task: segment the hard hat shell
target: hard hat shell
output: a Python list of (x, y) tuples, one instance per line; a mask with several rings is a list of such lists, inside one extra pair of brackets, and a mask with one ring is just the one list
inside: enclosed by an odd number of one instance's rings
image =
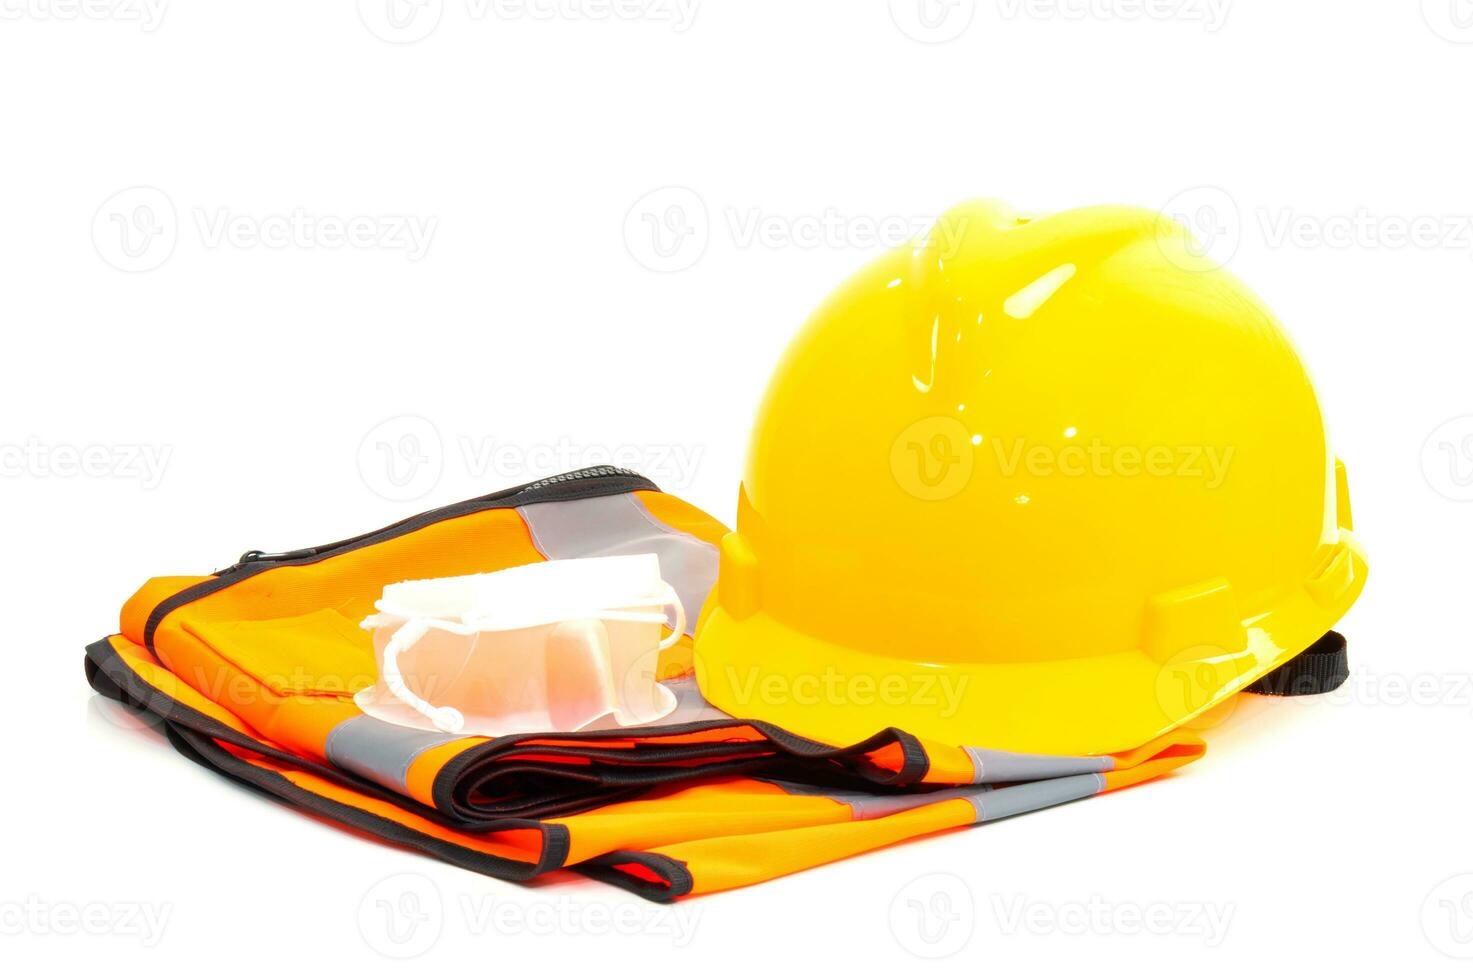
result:
[(1100, 206), (1030, 220), (993, 201), (951, 210), (918, 243), (895, 250), (858, 273), (816, 312), (791, 344), (774, 373), (753, 429), (733, 532), (723, 540), (718, 581), (695, 635), (695, 664), (704, 696), (732, 715), (758, 718), (833, 744), (848, 744), (889, 726), (961, 745), (1054, 754), (1100, 753), (1136, 746), (1206, 711), (1312, 644), (1349, 608), (1362, 588), (1367, 565), (1352, 533), (1345, 473), (1330, 451), (1315, 392), (1297, 354), (1268, 309), (1232, 276), (1200, 255), (1184, 228), (1152, 211)]

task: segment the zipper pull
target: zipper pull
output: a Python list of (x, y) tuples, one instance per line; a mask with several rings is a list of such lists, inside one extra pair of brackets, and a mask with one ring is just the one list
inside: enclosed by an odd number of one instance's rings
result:
[(292, 551), (274, 552), (267, 552), (260, 550), (250, 550), (242, 554), (235, 563), (214, 573), (217, 576), (229, 574), (237, 571), (249, 564), (284, 561), (307, 557), (315, 554), (318, 549), (314, 548), (305, 548)]
[(260, 550), (251, 550), (242, 554), (236, 563), (238, 565), (261, 561), (280, 560), (291, 556), (292, 552), (267, 552)]

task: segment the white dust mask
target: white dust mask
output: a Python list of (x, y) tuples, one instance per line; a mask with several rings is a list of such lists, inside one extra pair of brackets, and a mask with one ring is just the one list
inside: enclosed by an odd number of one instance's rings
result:
[[(355, 701), (365, 713), (391, 723), (432, 731), (494, 736), (517, 733), (569, 731), (650, 724), (675, 708), (676, 697), (655, 679), (658, 654), (679, 640), (685, 629), (685, 613), (675, 590), (662, 580), (657, 555), (640, 555), (543, 561), (485, 574), (404, 582), (386, 586), (373, 614), (360, 625), (373, 631), (380, 676), (377, 684), (356, 694)], [(673, 611), (673, 632), (661, 641), (667, 607)]]

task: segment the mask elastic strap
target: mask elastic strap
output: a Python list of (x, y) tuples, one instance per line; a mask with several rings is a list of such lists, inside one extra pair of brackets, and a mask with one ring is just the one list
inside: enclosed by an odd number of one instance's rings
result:
[(678, 594), (671, 585), (666, 583), (662, 597), (664, 605), (673, 609), (674, 622), (671, 634), (658, 645), (658, 651), (664, 651), (676, 644), (685, 633), (687, 624), (684, 606)]
[[(659, 598), (662, 606), (673, 611), (673, 625), (671, 634), (663, 639), (658, 646), (659, 651), (667, 650), (676, 643), (685, 632), (687, 620), (683, 604), (673, 586), (666, 583)], [(665, 624), (669, 618), (665, 613), (645, 613), (615, 609), (605, 609), (597, 614), (595, 618), (613, 621), (658, 623)]]
[(441, 731), (452, 734), (459, 733), (464, 727), (464, 715), (453, 707), (433, 705), (413, 692), (404, 681), (397, 662), (399, 654), (425, 636), (432, 627), (467, 636), (470, 631), (460, 624), (430, 619), (410, 619), (401, 625), (389, 638), (382, 653), (381, 680), (396, 698), (425, 717)]

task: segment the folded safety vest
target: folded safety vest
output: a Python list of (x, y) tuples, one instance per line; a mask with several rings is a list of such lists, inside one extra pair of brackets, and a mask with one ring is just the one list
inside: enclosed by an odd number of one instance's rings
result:
[(692, 679), (689, 634), (664, 654), (657, 670), (680, 700), (674, 713), (652, 727), (483, 738), (397, 727), (362, 713), (352, 696), (378, 679), (371, 637), (358, 626), (389, 582), (487, 572), (542, 560), (653, 552), (688, 610), (700, 609), (715, 580), (721, 523), (631, 471), (597, 466), (437, 509), (355, 538), (284, 554), (247, 553), (237, 564), (211, 575), (153, 578), (123, 606), (120, 632), (87, 647), (86, 673), (95, 691), (156, 717), (174, 747), (201, 765), (330, 821), (494, 877), (521, 882), (563, 867), (662, 901), (755, 883), (932, 832), (974, 825), (1128, 786), (1184, 765), (1205, 751), (1200, 739), (1184, 730), (1111, 755), (1061, 758), (938, 744), (890, 727), (850, 746), (824, 745), (761, 722), (730, 718), (704, 702)]

